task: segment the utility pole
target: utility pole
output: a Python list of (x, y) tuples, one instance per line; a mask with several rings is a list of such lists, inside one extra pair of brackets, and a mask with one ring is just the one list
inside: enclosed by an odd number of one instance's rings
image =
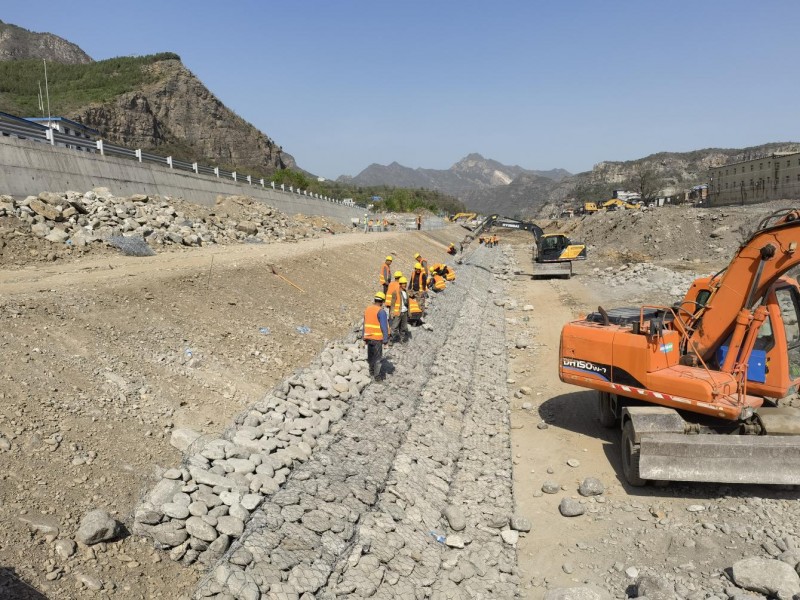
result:
[(48, 122), (48, 127), (52, 128), (51, 127), (51, 115), (50, 110), (49, 93), (46, 64), (46, 59), (43, 59), (44, 65), (45, 79), (46, 87), (45, 85), (47, 100)]

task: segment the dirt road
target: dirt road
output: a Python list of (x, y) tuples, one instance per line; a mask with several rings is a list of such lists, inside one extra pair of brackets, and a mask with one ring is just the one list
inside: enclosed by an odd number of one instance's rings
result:
[[(538, 600), (554, 588), (590, 587), (603, 597), (637, 596), (637, 590), (661, 598), (723, 598), (743, 593), (729, 580), (730, 568), (739, 559), (782, 557), (794, 567), (792, 550), (800, 540), (800, 515), (796, 508), (797, 490), (764, 486), (679, 484), (633, 488), (624, 483), (620, 465), (619, 432), (599, 425), (596, 393), (561, 383), (557, 374), (558, 338), (563, 323), (596, 309), (599, 303), (607, 307), (658, 301), (657, 292), (634, 284), (610, 289), (590, 261), (577, 267), (577, 276), (570, 280), (533, 281), (521, 275), (509, 283), (509, 296), (516, 301), (515, 309), (507, 312), (507, 344), (510, 358), (509, 391), (513, 393), (511, 422), (516, 512), (529, 517), (535, 526), (517, 545), (521, 597)], [(530, 243), (526, 238), (512, 237), (518, 269), (523, 273), (530, 260)], [(583, 497), (577, 492), (581, 482), (590, 477), (598, 479), (604, 488), (602, 495)], [(581, 516), (563, 517), (558, 508), (563, 498), (575, 499), (585, 511)], [(520, 337), (531, 339), (531, 344), (520, 350)], [(667, 291), (674, 280), (666, 280)]]

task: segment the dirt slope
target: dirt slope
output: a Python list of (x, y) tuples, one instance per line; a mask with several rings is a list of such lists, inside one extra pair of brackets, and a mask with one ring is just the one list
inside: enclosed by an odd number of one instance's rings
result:
[[(191, 590), (199, 574), (161, 558), (146, 541), (128, 537), (119, 542), (79, 548), (74, 555), (62, 558), (55, 551), (54, 538), (71, 539), (82, 516), (91, 509), (103, 508), (128, 525), (134, 507), (160, 469), (179, 463), (180, 455), (169, 443), (171, 428), (184, 425), (205, 432), (218, 432), (276, 382), (310, 361), (328, 340), (342, 337), (360, 317), (377, 285), (379, 266), (388, 252), (396, 255), (395, 268), (410, 270), (416, 250), (432, 261), (446, 262), (445, 244), (460, 240), (462, 228), (429, 234), (399, 233), (333, 235), (301, 242), (200, 248), (143, 258), (110, 255), (0, 271), (0, 328), (2, 332), (0, 443), (9, 450), (0, 451), (0, 518), (5, 525), (0, 533), (0, 563), (49, 598), (75, 598), (90, 593), (80, 581), (86, 576), (100, 580), (114, 598), (174, 598), (177, 590)], [(271, 273), (270, 264), (287, 280)], [(309, 327), (310, 333), (300, 333), (297, 327)], [(20, 517), (35, 522), (31, 528)]]

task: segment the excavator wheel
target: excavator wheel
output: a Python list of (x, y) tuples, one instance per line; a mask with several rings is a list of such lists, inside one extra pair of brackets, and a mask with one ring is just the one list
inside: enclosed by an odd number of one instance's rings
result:
[(602, 426), (606, 428), (613, 428), (619, 424), (618, 401), (617, 396), (606, 392), (599, 392), (599, 400), (598, 404), (599, 408), (599, 421)]
[(623, 472), (628, 483), (634, 487), (641, 487), (646, 485), (647, 481), (643, 479), (639, 476), (639, 458), (640, 444), (634, 442), (635, 438), (633, 422), (629, 420), (625, 422), (622, 430), (621, 449), (621, 455)]

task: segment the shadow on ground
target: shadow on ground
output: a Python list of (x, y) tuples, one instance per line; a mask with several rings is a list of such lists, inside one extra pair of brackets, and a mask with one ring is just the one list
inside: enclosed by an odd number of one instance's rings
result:
[(644, 487), (633, 487), (628, 484), (622, 471), (620, 441), (621, 437), (620, 428), (605, 428), (599, 424), (599, 407), (596, 392), (589, 390), (564, 394), (548, 399), (539, 406), (539, 415), (548, 425), (604, 440), (603, 450), (616, 475), (618, 481), (630, 496), (665, 498), (681, 498), (701, 500), (711, 500), (725, 496), (731, 496), (745, 498), (754, 497), (776, 499), (796, 499), (798, 492), (795, 486), (772, 486), (745, 484), (727, 484), (696, 482), (650, 482)]
[(0, 600), (47, 600), (46, 596), (41, 593), (19, 578), (13, 568), (7, 567), (0, 567)]

